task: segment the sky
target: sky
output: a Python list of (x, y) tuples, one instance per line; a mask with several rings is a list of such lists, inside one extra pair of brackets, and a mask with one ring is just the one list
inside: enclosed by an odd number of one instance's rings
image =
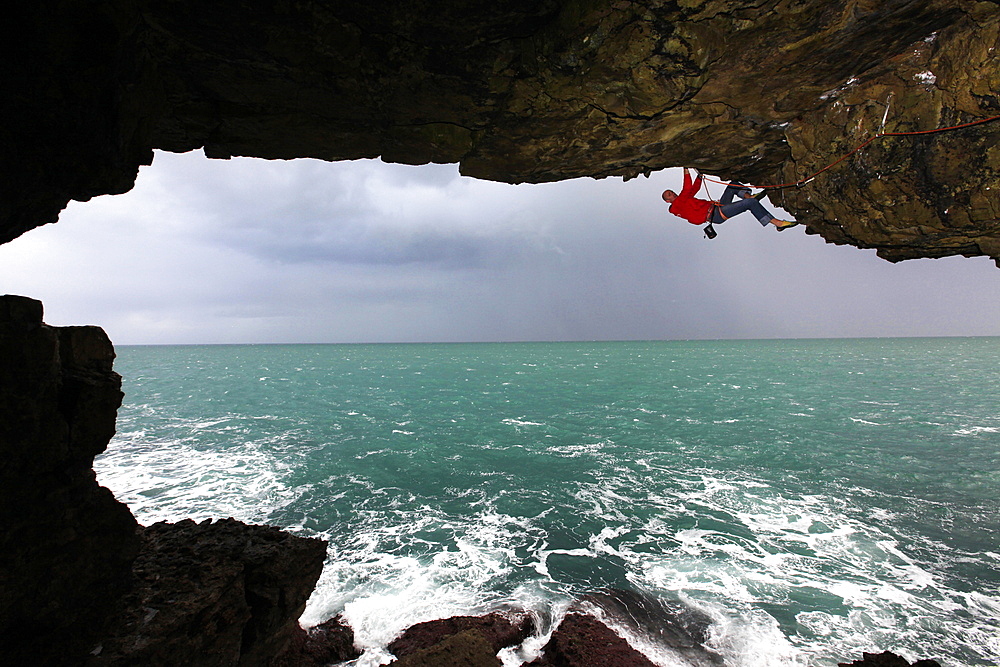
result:
[[(0, 293), (26, 295), (43, 301), (48, 325), (102, 325), (115, 344), (420, 342), (792, 338), (1000, 335), (1000, 271), (989, 258), (950, 258), (889, 264), (872, 251), (831, 245), (797, 227), (780, 233), (745, 214), (717, 227), (719, 237), (708, 241), (700, 229), (669, 214), (659, 192), (680, 187), (681, 169), (671, 169), (629, 181), (580, 179), (551, 184), (514, 186), (460, 177), (456, 165), (397, 166), (374, 160), (329, 163), (316, 160), (272, 161), (243, 158), (210, 161), (201, 153), (157, 153), (129, 193), (70, 203), (56, 224), (38, 228), (0, 247)], [(722, 185), (711, 185), (713, 198), (721, 195)]]

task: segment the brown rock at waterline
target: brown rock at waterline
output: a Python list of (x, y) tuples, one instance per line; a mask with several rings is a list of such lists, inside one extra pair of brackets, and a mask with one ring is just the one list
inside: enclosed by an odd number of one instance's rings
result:
[(591, 615), (579, 613), (571, 613), (566, 615), (545, 646), (541, 656), (529, 664), (533, 667), (657, 667), (646, 656), (635, 649), (613, 631)]
[(388, 645), (388, 650), (399, 658), (430, 647), (453, 635), (469, 631), (475, 631), (488, 641), (495, 654), (504, 648), (521, 644), (533, 631), (533, 621), (527, 614), (510, 617), (494, 612), (481, 616), (457, 616), (418, 623), (406, 630), (403, 634)]
[(838, 663), (838, 667), (942, 667), (940, 663), (935, 660), (929, 659), (922, 659), (912, 663), (901, 657), (888, 651), (876, 654), (865, 652), (861, 660), (856, 660), (849, 663)]
[(354, 632), (342, 617), (338, 615), (306, 630), (299, 627), (293, 640), (293, 646), (278, 661), (274, 667), (321, 667), (354, 659), (360, 656), (361, 652), (354, 646)]
[(395, 667), (501, 667), (502, 663), (492, 645), (480, 631), (470, 629), (447, 637), (441, 641), (429, 647), (420, 649), (391, 663)]

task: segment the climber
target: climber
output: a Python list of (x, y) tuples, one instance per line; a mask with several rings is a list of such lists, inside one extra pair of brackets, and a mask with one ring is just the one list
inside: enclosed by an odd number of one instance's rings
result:
[[(713, 223), (721, 223), (734, 216), (750, 210), (763, 227), (771, 223), (780, 231), (796, 226), (797, 222), (778, 219), (768, 212), (756, 197), (751, 196), (750, 189), (736, 182), (729, 183), (719, 202), (694, 197), (701, 185), (703, 177), (699, 174), (693, 182), (688, 171), (685, 167), (683, 187), (680, 195), (669, 189), (662, 193), (663, 200), (670, 205), (668, 210), (673, 214), (697, 225), (709, 223), (705, 230), (708, 237), (713, 239), (716, 234), (712, 227)], [(741, 201), (733, 202), (735, 195), (740, 195)]]

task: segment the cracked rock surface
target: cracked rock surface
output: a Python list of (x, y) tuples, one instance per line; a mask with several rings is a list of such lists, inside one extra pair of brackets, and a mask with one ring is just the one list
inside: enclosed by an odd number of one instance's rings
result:
[[(53, 222), (68, 200), (126, 191), (155, 148), (179, 152), (203, 148), (208, 157), (317, 158), (329, 160), (375, 157), (394, 163), (459, 162), (465, 175), (508, 182), (544, 182), (583, 176), (628, 178), (677, 165), (761, 185), (795, 183), (828, 166), (880, 131), (912, 133), (1000, 116), (1000, 7), (995, 1), (925, 0), (552, 0), (276, 1), (221, 0), (196, 6), (176, 0), (94, 0), (86, 3), (48, 0), (15, 9), (2, 47), (8, 72), (0, 129), (0, 240), (7, 241), (40, 224)], [(780, 190), (771, 197), (828, 242), (875, 249), (888, 260), (956, 255), (1000, 257), (999, 120), (943, 133), (880, 138), (802, 187)]]

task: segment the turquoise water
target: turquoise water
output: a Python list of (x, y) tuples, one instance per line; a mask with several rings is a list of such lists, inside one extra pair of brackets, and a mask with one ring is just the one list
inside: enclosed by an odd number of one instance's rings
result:
[[(998, 664), (1000, 652), (1000, 338), (946, 339), (395, 345), (121, 347), (116, 365), (127, 392), (114, 441), (96, 463), (99, 480), (130, 506), (141, 522), (232, 516), (330, 540), (328, 563), (302, 622), (313, 623), (344, 612), (366, 652), (358, 665), (377, 665), (390, 659), (383, 647), (404, 627), (431, 618), (511, 607), (533, 610), (550, 626), (578, 594), (604, 587), (624, 588), (697, 607), (712, 617), (711, 644), (731, 666), (832, 665), (872, 650), (891, 650), (913, 659), (932, 656), (948, 666)], [(661, 665), (685, 665), (681, 658), (632, 635), (628, 638)], [(545, 642), (543, 635), (502, 656), (506, 665), (516, 665)]]

